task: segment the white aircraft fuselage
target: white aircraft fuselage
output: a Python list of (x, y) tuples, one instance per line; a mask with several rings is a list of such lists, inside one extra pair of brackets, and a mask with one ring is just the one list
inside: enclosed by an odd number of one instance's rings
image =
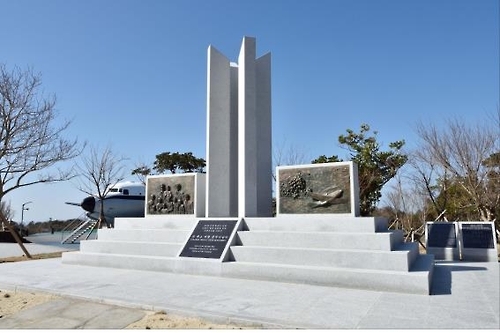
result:
[[(107, 222), (113, 224), (115, 217), (144, 217), (145, 207), (145, 187), (142, 183), (128, 182), (120, 182), (113, 186), (108, 192), (103, 199), (103, 211)], [(80, 205), (87, 213), (86, 215), (91, 219), (98, 220), (100, 215), (101, 205), (101, 201), (98, 196), (90, 196), (85, 198)]]

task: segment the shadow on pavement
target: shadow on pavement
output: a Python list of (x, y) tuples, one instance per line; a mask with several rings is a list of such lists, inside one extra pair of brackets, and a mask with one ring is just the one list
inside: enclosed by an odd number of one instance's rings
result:
[(484, 271), (488, 269), (485, 267), (474, 267), (470, 266), (454, 265), (453, 262), (448, 262), (451, 264), (435, 264), (434, 269), (432, 280), (431, 295), (451, 295), (452, 277), (452, 272), (467, 271)]

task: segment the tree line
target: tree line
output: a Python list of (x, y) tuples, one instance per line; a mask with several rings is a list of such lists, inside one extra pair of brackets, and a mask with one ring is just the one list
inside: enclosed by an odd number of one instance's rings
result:
[(14, 227), (21, 237), (26, 237), (34, 234), (41, 233), (52, 233), (57, 232), (68, 231), (68, 227), (75, 224), (75, 219), (70, 219), (66, 220), (60, 220), (38, 221), (32, 221), (26, 224), (17, 223), (13, 221), (10, 222), (12, 227)]

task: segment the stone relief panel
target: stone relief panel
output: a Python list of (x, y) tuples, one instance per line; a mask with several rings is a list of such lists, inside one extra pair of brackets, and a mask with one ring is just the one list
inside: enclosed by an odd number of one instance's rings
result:
[(278, 185), (279, 197), (278, 214), (336, 214), (344, 213), (348, 214), (352, 212), (351, 201), (351, 174), (349, 164), (338, 165), (320, 166), (318, 165), (290, 167), (283, 168), (278, 170)]
[(179, 176), (177, 175), (170, 177), (148, 178), (147, 191), (147, 214), (194, 214), (195, 195), (195, 178), (193, 175)]

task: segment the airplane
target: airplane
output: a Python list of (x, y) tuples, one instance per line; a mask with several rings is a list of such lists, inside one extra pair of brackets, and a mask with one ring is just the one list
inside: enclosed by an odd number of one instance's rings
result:
[[(114, 219), (117, 217), (144, 217), (145, 211), (145, 185), (138, 182), (124, 181), (115, 184), (108, 192), (103, 199), (104, 203), (104, 215), (108, 224), (108, 225), (114, 226)], [(100, 213), (100, 199), (96, 195), (85, 197), (81, 203), (66, 202), (66, 204), (79, 206), (87, 212), (86, 216), (93, 220), (98, 220)]]
[(343, 194), (343, 190), (342, 189), (334, 190), (332, 189), (337, 187), (333, 187), (331, 188), (325, 189), (322, 194), (311, 192), (309, 194), (312, 198), (315, 201), (311, 204), (312, 208), (322, 207), (326, 207), (336, 203), (339, 203), (337, 199), (341, 198)]

